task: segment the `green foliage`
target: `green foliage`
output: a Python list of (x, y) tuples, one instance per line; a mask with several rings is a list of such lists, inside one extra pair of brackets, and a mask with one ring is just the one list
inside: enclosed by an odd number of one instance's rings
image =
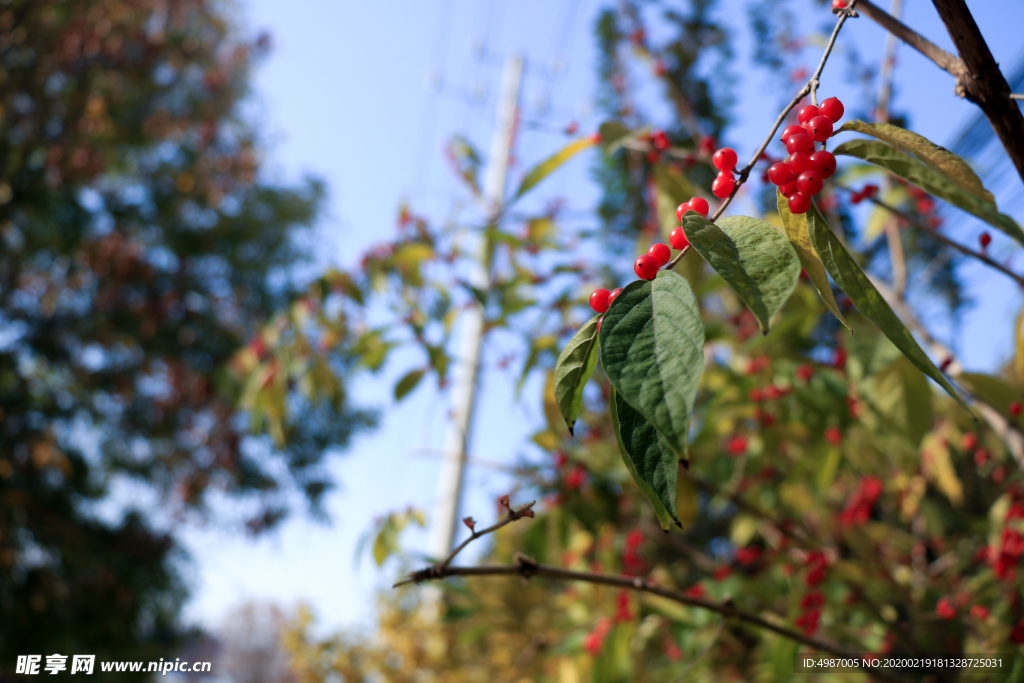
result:
[(571, 434), (582, 406), (584, 388), (596, 368), (598, 356), (597, 350), (598, 326), (599, 316), (594, 316), (577, 332), (565, 347), (555, 363), (554, 376), (554, 391), (556, 401)]
[(829, 228), (813, 201), (807, 214), (810, 237), (816, 251), (820, 255), (827, 270), (839, 288), (847, 294), (861, 313), (871, 320), (914, 365), (942, 387), (966, 409), (966, 405), (954, 388), (919, 345), (905, 325), (898, 317), (838, 238)]
[[(849, 156), (869, 162), (907, 181), (992, 225), (1018, 242), (1024, 245), (1024, 233), (1012, 218), (998, 212), (994, 203), (980, 198), (970, 190), (964, 189), (963, 185), (972, 186), (964, 181), (962, 176), (951, 178), (904, 152), (883, 142), (860, 139), (844, 142), (832, 151), (837, 156)], [(966, 165), (961, 159), (960, 164)]]
[[(292, 306), (306, 292), (290, 275), (309, 258), (303, 242), (319, 214), (324, 188), (313, 179), (292, 187), (259, 181), (258, 134), (240, 114), (252, 61), (265, 51), (266, 41), (241, 42), (218, 4), (199, 0), (168, 3), (160, 12), (145, 2), (12, 1), (0, 7), (0, 105), (0, 235), (0, 555), (0, 679), (10, 671), (17, 655), (34, 652), (90, 652), (105, 660), (163, 658), (180, 635), (176, 617), (186, 594), (180, 573), (184, 558), (174, 535), (162, 531), (168, 520), (200, 519), (211, 513), (211, 499), (243, 501), (231, 523), (255, 533), (281, 520), (291, 507), (285, 501), (306, 498), (314, 512), (331, 483), (321, 466), (325, 449), (342, 444), (370, 420), (347, 403), (341, 381), (352, 362), (343, 347), (333, 347), (315, 356), (292, 342), (307, 313)], [(237, 400), (249, 393), (252, 412), (276, 417), (252, 434)], [(249, 392), (236, 371), (248, 362), (264, 383)], [(289, 380), (318, 373), (328, 393)], [(273, 320), (269, 337), (256, 335), (266, 321)]]
[(594, 145), (595, 141), (590, 138), (581, 138), (571, 142), (551, 156), (544, 160), (527, 172), (514, 195), (513, 200), (522, 196), (570, 159), (581, 151)]
[(634, 481), (651, 504), (663, 530), (669, 530), (671, 521), (680, 526), (676, 505), (678, 462), (672, 449), (645, 419), (613, 390), (609, 399), (609, 409), (616, 440), (623, 462)]
[(694, 403), (694, 397), (704, 364), (704, 330), (697, 301), (685, 279), (672, 271), (662, 270), (652, 281), (636, 281), (624, 287), (603, 317), (599, 343), (602, 366), (617, 393), (659, 431), (678, 460), (686, 459), (690, 416)]
[(721, 219), (718, 226), (691, 210), (683, 216), (684, 231), (691, 244), (718, 274), (723, 278), (755, 315), (763, 332), (768, 333), (772, 319), (790, 296), (797, 283), (800, 271), (800, 264), (797, 254), (785, 236), (769, 224), (749, 217), (729, 217)]
[(777, 206), (786, 235), (797, 254), (801, 266), (820, 297), (827, 307), (845, 327), (849, 327), (844, 318), (836, 301), (823, 264), (812, 244), (808, 227), (807, 214), (792, 214), (789, 210), (788, 201), (782, 194), (777, 190)]

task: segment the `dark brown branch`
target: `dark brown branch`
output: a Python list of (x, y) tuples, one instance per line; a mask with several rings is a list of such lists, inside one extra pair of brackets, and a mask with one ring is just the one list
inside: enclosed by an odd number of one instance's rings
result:
[(857, 7), (859, 12), (870, 18), (887, 30), (931, 60), (937, 65), (958, 79), (965, 73), (964, 63), (961, 59), (936, 45), (885, 11), (868, 0), (859, 0)]
[(500, 500), (507, 509), (507, 513), (503, 519), (491, 526), (479, 531), (470, 526), (472, 532), (470, 536), (459, 545), (441, 562), (431, 568), (443, 572), (453, 559), (471, 542), (485, 535), (492, 533), (505, 526), (524, 517), (533, 517), (535, 513), (531, 510), (536, 501), (525, 504), (514, 510), (508, 507), (507, 495)]
[(964, 77), (959, 81), (963, 88), (963, 95), (982, 109), (1017, 169), (1019, 175), (1024, 179), (1024, 115), (1017, 104), (1008, 97), (1011, 90), (964, 0), (932, 0), (948, 31), (966, 67)]
[[(771, 631), (783, 637), (821, 652), (826, 652), (839, 657), (850, 657), (855, 654), (845, 650), (831, 642), (809, 636), (738, 608), (728, 602), (720, 602), (690, 596), (681, 591), (664, 588), (644, 579), (636, 577), (616, 576), (577, 571), (540, 564), (522, 554), (517, 554), (513, 565), (487, 565), (472, 567), (433, 566), (411, 573), (408, 579), (400, 582), (396, 586), (411, 582), (418, 583), (454, 576), (520, 576), (527, 579), (536, 576), (566, 581), (578, 581), (621, 588), (656, 595), (684, 605), (703, 609)], [(881, 671), (872, 671), (873, 675), (880, 680), (893, 682), (901, 680)]]
[(950, 54), (867, 0), (860, 0), (856, 8), (955, 77), (957, 94), (978, 105), (985, 114), (1022, 179), (1024, 179), (1024, 116), (1011, 96), (1011, 91), (964, 0), (932, 0), (961, 57)]

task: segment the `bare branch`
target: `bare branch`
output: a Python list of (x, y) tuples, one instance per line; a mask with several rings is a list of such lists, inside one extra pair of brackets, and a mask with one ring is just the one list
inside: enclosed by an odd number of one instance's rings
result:
[(958, 57), (942, 49), (868, 0), (861, 0), (857, 6), (860, 11), (930, 59), (956, 78), (956, 93), (979, 106), (989, 121), (1022, 179), (1024, 179), (1024, 116), (1015, 102), (1009, 87), (964, 0), (932, 0), (961, 56)]
[[(761, 616), (735, 607), (730, 601), (722, 602), (689, 596), (684, 592), (659, 586), (645, 579), (637, 577), (618, 576), (576, 571), (553, 566), (542, 565), (521, 554), (517, 554), (513, 565), (487, 565), (472, 567), (449, 566), (442, 568), (436, 565), (410, 574), (410, 578), (396, 585), (442, 579), (451, 576), (521, 576), (527, 579), (535, 576), (566, 581), (576, 581), (609, 586), (657, 595), (687, 606), (703, 609), (771, 631), (788, 639), (822, 652), (826, 652), (841, 657), (850, 657), (854, 654), (829, 641), (809, 636)], [(881, 681), (895, 681), (901, 680), (881, 671), (872, 671), (873, 675)]]
[(962, 77), (965, 72), (964, 62), (958, 57), (944, 50), (885, 11), (868, 0), (859, 0), (857, 8), (860, 12), (873, 20), (887, 30), (931, 60), (938, 66), (945, 70), (958, 79)]
[[(927, 225), (916, 218), (883, 201), (871, 196), (866, 199), (917, 227), (930, 237), (958, 251), (962, 254), (976, 259), (982, 262), (1003, 274), (1015, 280), (1020, 286), (1024, 287), (1024, 277), (1016, 273), (983, 253), (971, 249), (953, 240)], [(850, 193), (855, 193), (853, 189), (837, 183), (834, 187)]]

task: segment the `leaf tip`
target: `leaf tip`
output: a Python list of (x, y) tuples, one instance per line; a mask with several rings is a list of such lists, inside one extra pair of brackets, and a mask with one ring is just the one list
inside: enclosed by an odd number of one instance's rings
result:
[(569, 425), (568, 426), (568, 430), (571, 436), (574, 436), (574, 423)]

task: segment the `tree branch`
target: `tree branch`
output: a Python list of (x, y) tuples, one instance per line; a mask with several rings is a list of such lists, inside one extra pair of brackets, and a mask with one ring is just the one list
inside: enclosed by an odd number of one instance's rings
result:
[[(755, 614), (744, 611), (727, 602), (720, 602), (688, 596), (684, 592), (661, 587), (642, 578), (600, 574), (570, 570), (559, 567), (538, 564), (534, 560), (518, 553), (515, 557), (515, 564), (505, 565), (487, 565), (472, 567), (433, 566), (411, 573), (406, 581), (399, 582), (396, 586), (411, 582), (418, 583), (454, 576), (510, 576), (517, 575), (527, 579), (537, 576), (566, 581), (577, 581), (633, 590), (656, 595), (684, 605), (703, 609), (768, 630), (788, 639), (822, 652), (826, 652), (839, 657), (852, 657), (855, 653), (847, 651), (832, 642), (809, 636)], [(883, 671), (871, 671), (878, 680), (895, 682), (900, 680)]]
[(1024, 179), (1024, 116), (1011, 97), (1011, 91), (964, 0), (932, 0), (961, 56), (953, 55), (934, 44), (868, 0), (860, 0), (857, 6), (858, 10), (913, 47), (956, 78), (956, 93), (979, 106), (985, 114), (1022, 179)]
[(961, 59), (936, 45), (879, 7), (875, 5), (869, 0), (859, 0), (857, 8), (861, 13), (867, 16), (904, 42), (918, 51), (959, 80), (965, 72), (965, 66)]
[[(1016, 281), (1024, 289), (1024, 277), (1014, 272), (985, 254), (971, 249), (951, 239), (912, 216), (883, 201), (872, 196), (865, 198), (873, 203), (910, 223), (932, 238), (958, 251), (962, 254), (976, 259), (982, 262)], [(852, 189), (836, 182), (835, 187), (849, 193), (855, 193)]]

